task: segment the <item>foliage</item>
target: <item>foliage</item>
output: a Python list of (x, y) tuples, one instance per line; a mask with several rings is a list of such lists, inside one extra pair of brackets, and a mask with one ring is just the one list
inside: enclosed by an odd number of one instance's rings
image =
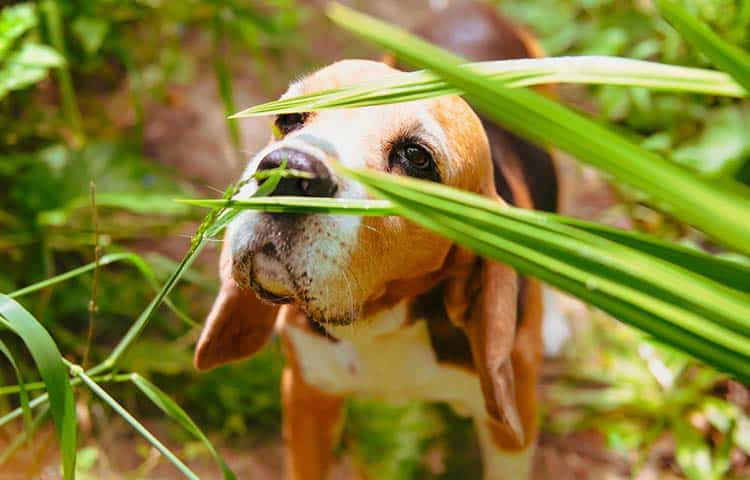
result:
[[(219, 428), (229, 436), (279, 427), (278, 378), (282, 364), (277, 344), (246, 364), (222, 368), (193, 379), (186, 350), (196, 334), (188, 312), (197, 288), (211, 290), (214, 285), (189, 268), (201, 249), (234, 215), (226, 201), (217, 203), (201, 225), (181, 263), (152, 256), (147, 261), (129, 252), (101, 255), (129, 247), (129, 241), (166, 234), (179, 222), (195, 218), (191, 210), (168, 199), (191, 192), (188, 186), (175, 182), (143, 152), (141, 134), (147, 103), (168, 99), (169, 84), (188, 82), (198, 65), (183, 44), (192, 36), (208, 39), (219, 96), (227, 113), (235, 112), (229, 54), (249, 50), (259, 70), (297, 40), (291, 33), (301, 17), (296, 4), (284, 1), (248, 5), (239, 1), (154, 2), (97, 0), (45, 0), (37, 5), (21, 4), (0, 9), (0, 173), (0, 261), (0, 290), (15, 298), (36, 291), (26, 310), (14, 299), (3, 297), (2, 351), (17, 368), (18, 385), (2, 386), (3, 394), (18, 394), (18, 408), (0, 418), (0, 426), (23, 416), (26, 429), (0, 457), (6, 461), (50, 415), (58, 431), (66, 477), (88, 475), (97, 452), (88, 447), (78, 450), (78, 468), (73, 468), (77, 448), (70, 390), (81, 400), (80, 385), (119, 415), (190, 479), (196, 474), (150, 431), (141, 414), (165, 415), (205, 446), (227, 479), (234, 475), (197, 425)], [(625, 233), (562, 217), (506, 212), (506, 217), (457, 195), (453, 197), (350, 171), (393, 202), (368, 205), (299, 204), (308, 211), (353, 208), (364, 214), (399, 212), (523, 269), (522, 259), (535, 261), (533, 272), (552, 281), (554, 261), (584, 270), (573, 278), (568, 267), (553, 272), (581, 296), (665, 340), (744, 378), (747, 373), (746, 294), (741, 293), (746, 267), (651, 237)], [(747, 448), (747, 414), (715, 393), (726, 377), (685, 356), (628, 331), (620, 345), (607, 327), (569, 361), (578, 368), (603, 354), (595, 340), (606, 338), (606, 359), (598, 363), (613, 374), (604, 380), (588, 370), (568, 372), (555, 400), (579, 414), (567, 425), (552, 424), (558, 430), (596, 427), (606, 431), (611, 448), (647, 450), (656, 436), (668, 431), (677, 438), (676, 460), (690, 478), (718, 478), (729, 470), (729, 451)], [(590, 87), (601, 107), (600, 120), (615, 121), (631, 141), (661, 156), (630, 146), (620, 151), (573, 152), (603, 168), (640, 157), (639, 166), (660, 179), (649, 200), (716, 201), (707, 214), (670, 212), (706, 230), (716, 239), (741, 251), (745, 200), (723, 195), (730, 178), (748, 181), (747, 102), (606, 85)], [(535, 26), (549, 52), (617, 54), (705, 68), (711, 63), (683, 42), (647, 2), (533, 0), (503, 3), (503, 10)], [(351, 423), (343, 438), (356, 460), (373, 474), (395, 479), (431, 476), (423, 460), (426, 451), (443, 445), (450, 452), (443, 478), (453, 478), (476, 466), (476, 445), (466, 447), (469, 426), (436, 407), (417, 404), (390, 407), (358, 400), (348, 407)], [(554, 107), (525, 93), (475, 88), (481, 81), (441, 63), (439, 51), (429, 66), (480, 105), (499, 111), (511, 104), (521, 115)], [(726, 39), (747, 47), (750, 2), (685, 0)], [(103, 97), (124, 88), (131, 98), (130, 117), (101, 108)], [(584, 144), (574, 131), (607, 132), (581, 117), (565, 117), (576, 127), (565, 145)], [(701, 172), (702, 178), (667, 168), (666, 156)], [(678, 183), (703, 186), (700, 196), (670, 191)], [(125, 392), (141, 392), (139, 407), (115, 399)], [(623, 175), (630, 184), (643, 189), (649, 174)], [(27, 346), (43, 380), (36, 377), (16, 336)], [(277, 171), (258, 195), (269, 193), (285, 172)], [(237, 151), (240, 147), (235, 123), (226, 124)], [(107, 266), (128, 258), (137, 271)], [(736, 226), (716, 225), (734, 209)], [(726, 75), (707, 73), (717, 79), (742, 94)], [(710, 428), (695, 429), (695, 415), (708, 419)], [(84, 340), (86, 327), (96, 317), (96, 334)], [(277, 201), (263, 204), (277, 211), (290, 207)], [(610, 132), (603, 137), (622, 147), (620, 136)], [(537, 139), (556, 142), (566, 139), (543, 133)], [(631, 202), (645, 199), (623, 188)], [(690, 292), (705, 293), (712, 301), (690, 296)], [(159, 314), (163, 302), (175, 315)], [(500, 95), (508, 104), (498, 104), (492, 94)], [(144, 362), (157, 349), (160, 358)], [(598, 380), (595, 393), (585, 387)], [(448, 204), (452, 216), (439, 211)], [(511, 102), (516, 93), (526, 102)], [(621, 307), (631, 300), (637, 308)]]
[(51, 68), (61, 67), (65, 61), (61, 55), (53, 49), (34, 40), (31, 35), (25, 35), (28, 31), (36, 26), (38, 22), (38, 18), (34, 8), (31, 4), (23, 3), (0, 10), (0, 100), (12, 91), (23, 89), (42, 80)]
[[(750, 182), (749, 172), (741, 168), (750, 160), (750, 153), (741, 149), (716, 149), (718, 136), (731, 145), (743, 145), (746, 137), (741, 131), (747, 120), (746, 106), (710, 97), (666, 94), (639, 88), (624, 88), (616, 86), (603, 86), (590, 89), (599, 108), (600, 118), (626, 127), (639, 135), (643, 147), (668, 155), (680, 162), (695, 167), (711, 176), (723, 178), (737, 176)], [(655, 2), (629, 2), (614, 0), (530, 0), (521, 2), (499, 0), (495, 2), (504, 13), (528, 26), (538, 37), (548, 55), (616, 55), (631, 58), (661, 61), (669, 64), (706, 67), (711, 64), (700, 52), (687, 46), (679, 35), (657, 12)], [(681, 0), (681, 4), (730, 43), (746, 49), (750, 47), (750, 2), (746, 0)], [(724, 111), (731, 112), (725, 122), (715, 123), (715, 117)], [(693, 148), (697, 143), (706, 148)]]
[[(549, 429), (561, 434), (588, 428), (596, 428), (604, 433), (611, 449), (624, 453), (635, 450), (639, 453), (636, 471), (646, 464), (655, 444), (667, 434), (673, 434), (676, 445), (676, 460), (690, 480), (724, 478), (731, 466), (730, 455), (735, 448), (747, 452), (749, 448), (750, 423), (747, 414), (716, 391), (716, 384), (726, 385), (722, 375), (699, 365), (674, 350), (652, 342), (631, 330), (616, 326), (600, 316), (594, 316), (592, 328), (577, 338), (575, 348), (568, 348), (565, 356), (567, 367), (549, 393), (546, 420)], [(602, 424), (601, 417), (609, 419)]]

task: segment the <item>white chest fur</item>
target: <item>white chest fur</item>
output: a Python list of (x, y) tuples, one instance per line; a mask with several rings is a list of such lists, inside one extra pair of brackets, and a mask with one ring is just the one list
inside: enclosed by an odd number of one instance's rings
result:
[(485, 480), (523, 479), (528, 477), (534, 447), (516, 453), (504, 452), (495, 445), (486, 426), (487, 415), (477, 374), (465, 368), (439, 362), (431, 344), (426, 318), (407, 323), (407, 306), (403, 303), (353, 326), (329, 328), (330, 332), (340, 340), (336, 342), (292, 325), (281, 325), (282, 330), (292, 343), (298, 363), (305, 381), (328, 393), (340, 395), (360, 395), (392, 401), (415, 400), (447, 402), (457, 413), (474, 417), (483, 457)]
[(290, 325), (282, 327), (294, 346), (303, 375), (307, 382), (329, 393), (370, 396), (395, 401), (411, 399), (416, 400), (444, 401), (449, 403), (460, 412), (480, 417), (485, 412), (478, 377), (472, 372), (462, 367), (439, 363), (432, 347), (425, 318), (406, 324), (407, 309), (405, 304), (399, 304), (392, 309), (352, 326), (330, 328), (331, 333), (340, 340), (335, 342)]

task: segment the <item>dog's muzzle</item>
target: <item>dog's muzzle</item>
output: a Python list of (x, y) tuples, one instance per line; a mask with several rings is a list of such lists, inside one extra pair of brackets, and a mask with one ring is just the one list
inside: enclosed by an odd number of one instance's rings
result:
[[(304, 242), (309, 235), (311, 226), (316, 227), (311, 215), (291, 213), (269, 213), (239, 215), (233, 224), (232, 247), (233, 254), (232, 275), (240, 286), (251, 286), (259, 296), (273, 302), (282, 303), (289, 301), (294, 294), (298, 292), (299, 279), (292, 273), (290, 264), (298, 250), (298, 242)], [(337, 156), (334, 148), (321, 139), (308, 135), (300, 135), (294, 138), (280, 142), (274, 149), (266, 153), (257, 164), (256, 172), (268, 171), (284, 167), (302, 174), (282, 177), (269, 196), (335, 197), (340, 190), (337, 177), (327, 165), (326, 161), (337, 161)], [(258, 180), (258, 186), (262, 186), (270, 177)]]

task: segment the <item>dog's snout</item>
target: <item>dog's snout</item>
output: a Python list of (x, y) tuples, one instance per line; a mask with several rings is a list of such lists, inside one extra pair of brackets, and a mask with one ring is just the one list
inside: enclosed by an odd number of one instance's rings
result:
[[(271, 195), (276, 196), (298, 196), (331, 197), (336, 193), (337, 187), (334, 177), (328, 168), (321, 160), (310, 154), (302, 151), (290, 148), (280, 148), (266, 155), (260, 162), (257, 169), (259, 171), (269, 170), (281, 167), (285, 162), (288, 169), (296, 170), (310, 174), (310, 178), (288, 177), (283, 177)], [(265, 180), (258, 180), (261, 184)]]

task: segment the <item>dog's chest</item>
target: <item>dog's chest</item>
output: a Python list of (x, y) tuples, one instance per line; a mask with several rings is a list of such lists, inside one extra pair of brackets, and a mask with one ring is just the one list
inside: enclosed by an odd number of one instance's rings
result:
[(483, 412), (482, 396), (477, 376), (467, 368), (440, 362), (433, 348), (427, 325), (427, 319), (407, 319), (408, 311), (404, 303), (354, 326), (337, 327), (331, 332), (337, 337), (338, 342), (293, 325), (282, 325), (282, 331), (292, 344), (296, 358), (305, 381), (328, 393), (362, 395), (397, 401), (409, 399), (418, 399), (450, 402), (457, 410), (475, 414)]

